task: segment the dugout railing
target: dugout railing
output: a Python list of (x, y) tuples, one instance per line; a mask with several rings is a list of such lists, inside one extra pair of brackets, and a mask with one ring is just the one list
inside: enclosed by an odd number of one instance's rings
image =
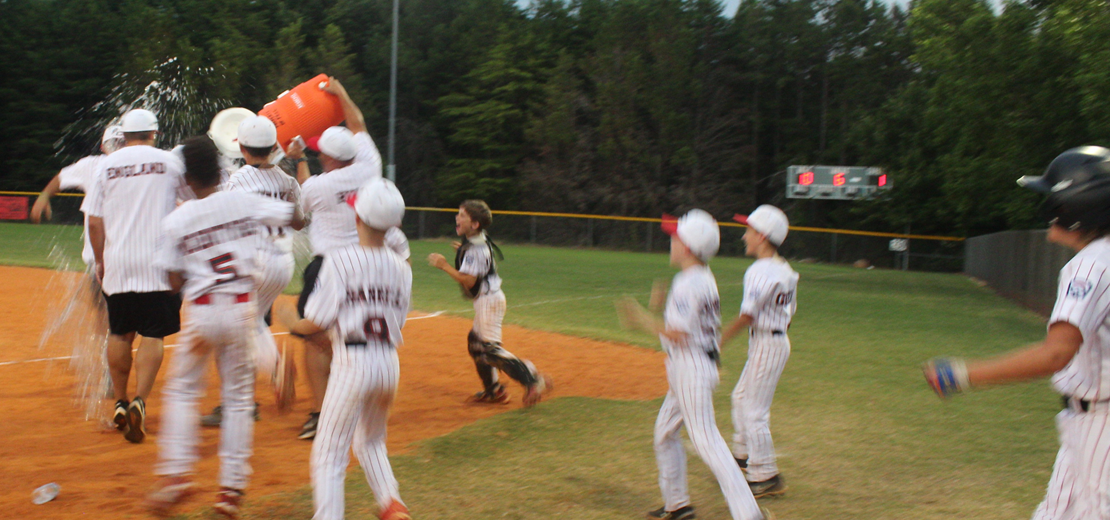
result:
[[(873, 266), (879, 268), (958, 272), (964, 267), (964, 237), (953, 237), (792, 226), (788, 238), (780, 252), (789, 259), (796, 261)], [(495, 210), (491, 235), (497, 240), (511, 243), (653, 252), (663, 252), (669, 248), (669, 238), (660, 230), (660, 218), (649, 218), (580, 214)], [(454, 218), (457, 208), (408, 207), (402, 229), (411, 239), (447, 238), (454, 236)], [(81, 224), (83, 218), (79, 210), (81, 194), (65, 193), (52, 201), (55, 223)], [(745, 253), (742, 238), (745, 228), (736, 222), (721, 222), (721, 256), (741, 256)], [(0, 196), (28, 196), (28, 208), (38, 193), (0, 191)], [(905, 241), (907, 251), (891, 251), (891, 240)]]

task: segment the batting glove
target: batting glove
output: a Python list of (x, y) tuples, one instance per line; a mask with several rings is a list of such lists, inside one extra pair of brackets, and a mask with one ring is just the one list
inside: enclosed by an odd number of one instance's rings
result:
[(938, 396), (945, 397), (962, 392), (970, 387), (968, 374), (965, 362), (958, 358), (933, 358), (922, 367), (926, 381)]

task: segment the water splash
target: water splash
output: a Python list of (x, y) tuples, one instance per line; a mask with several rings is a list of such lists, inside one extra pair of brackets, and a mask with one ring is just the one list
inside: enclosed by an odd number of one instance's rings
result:
[(56, 273), (50, 278), (40, 295), (57, 295), (48, 302), (46, 314), (47, 323), (39, 339), (39, 350), (60, 356), (69, 355), (70, 368), (74, 375), (74, 401), (86, 420), (93, 420), (109, 426), (112, 401), (110, 392), (111, 382), (106, 356), (108, 329), (106, 306), (94, 273), (87, 270), (83, 276), (71, 272), (82, 268), (82, 263), (67, 252), (68, 248), (59, 243), (59, 237), (54, 235), (48, 260)]
[(78, 112), (76, 120), (65, 128), (62, 137), (53, 144), (57, 155), (78, 158), (98, 151), (100, 137), (106, 126), (116, 123), (123, 114), (132, 109), (144, 108), (158, 115), (161, 134), (158, 141), (159, 146), (168, 149), (181, 142), (184, 138), (206, 132), (212, 118), (218, 111), (234, 105), (229, 100), (207, 95), (205, 86), (224, 77), (214, 67), (189, 67), (174, 57), (138, 74), (120, 73), (113, 77), (104, 100)]

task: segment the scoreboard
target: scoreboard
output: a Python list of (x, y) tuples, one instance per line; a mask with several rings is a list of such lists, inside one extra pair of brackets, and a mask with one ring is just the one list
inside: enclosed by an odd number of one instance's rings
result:
[(881, 168), (871, 167), (847, 166), (796, 165), (787, 167), (786, 192), (787, 198), (798, 199), (855, 200), (872, 197), (881, 191), (890, 190), (891, 184), (887, 174)]

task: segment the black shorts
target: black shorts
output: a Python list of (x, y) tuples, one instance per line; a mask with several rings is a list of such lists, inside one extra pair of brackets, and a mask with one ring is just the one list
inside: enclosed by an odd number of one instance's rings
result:
[(166, 291), (159, 292), (139, 293), (130, 292), (106, 295), (110, 332), (115, 335), (125, 335), (134, 332), (144, 337), (161, 338), (180, 332), (180, 311), (182, 303), (180, 295)]
[(298, 299), (297, 307), (300, 317), (303, 318), (308, 299), (315, 287), (317, 278), (323, 262), (323, 256), (316, 255), (313, 259), (305, 268), (303, 276), (303, 287)]

